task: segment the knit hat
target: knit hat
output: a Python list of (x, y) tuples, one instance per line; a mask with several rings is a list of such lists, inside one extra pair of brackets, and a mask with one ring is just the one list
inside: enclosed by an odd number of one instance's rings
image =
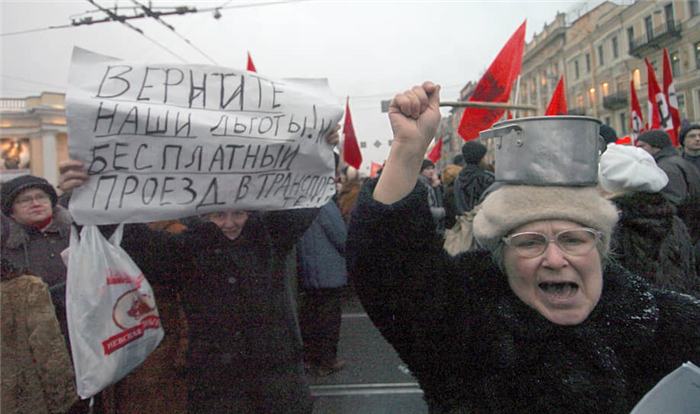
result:
[(470, 164), (478, 164), (487, 152), (487, 147), (477, 141), (473, 140), (465, 143), (462, 147), (462, 154), (464, 158), (465, 163)]
[(611, 143), (615, 143), (617, 141), (618, 137), (615, 130), (611, 127), (610, 126), (605, 124), (601, 124), (600, 127), (599, 131), (599, 135), (602, 136), (605, 141), (606, 145)]
[(424, 159), (421, 166), (420, 171), (421, 172), (426, 169), (430, 167), (435, 167), (435, 164), (429, 159)]
[(685, 139), (686, 135), (690, 132), (690, 130), (696, 129), (694, 130), (700, 130), (700, 124), (691, 124), (681, 129), (681, 130), (679, 134), (679, 142), (682, 147), (684, 144)]
[(462, 154), (458, 154), (453, 157), (453, 159), (452, 164), (463, 167), (465, 164), (464, 157)]
[(626, 191), (657, 192), (664, 188), (668, 182), (668, 177), (664, 171), (658, 167), (653, 157), (643, 149), (632, 146), (609, 144), (606, 151), (601, 155), (599, 167), (599, 181), (604, 190), (610, 193), (614, 193)]
[(58, 197), (54, 188), (48, 181), (43, 178), (31, 175), (23, 175), (2, 184), (0, 191), (0, 201), (2, 213), (9, 217), (13, 212), (13, 205), (16, 198), (22, 191), (32, 188), (38, 188), (44, 191), (49, 197), (51, 199), (52, 207), (55, 207)]
[(601, 196), (594, 186), (578, 187), (510, 185), (505, 183), (503, 186), (486, 197), (474, 219), (473, 226), (474, 234), (479, 244), (493, 252), (497, 248), (502, 238), (515, 228), (533, 221), (558, 219), (573, 221), (585, 227), (593, 228), (603, 233), (603, 242), (608, 245), (612, 230), (618, 219), (618, 212), (612, 203)]
[(671, 139), (669, 135), (664, 131), (660, 130), (650, 130), (643, 132), (637, 137), (637, 141), (643, 141), (647, 143), (653, 147), (661, 148), (662, 149), (672, 145)]

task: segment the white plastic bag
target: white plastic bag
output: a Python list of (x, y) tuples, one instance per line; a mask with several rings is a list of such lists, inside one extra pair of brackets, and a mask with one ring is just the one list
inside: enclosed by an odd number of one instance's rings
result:
[(76, 228), (72, 228), (68, 264), (66, 298), (66, 311), (78, 396), (87, 399), (122, 378), (144, 361), (160, 342), (164, 334), (152, 289), (140, 270), (120, 245), (124, 224), (120, 224), (108, 242), (95, 225), (84, 226), (79, 241)]

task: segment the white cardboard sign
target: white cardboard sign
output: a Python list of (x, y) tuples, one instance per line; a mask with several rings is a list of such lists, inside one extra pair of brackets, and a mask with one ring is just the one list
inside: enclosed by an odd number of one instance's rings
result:
[(91, 179), (73, 192), (69, 208), (75, 220), (82, 224), (104, 224), (159, 221), (230, 209), (273, 210), (323, 206), (335, 193), (334, 161), (331, 146), (324, 141), (343, 115), (342, 105), (332, 93), (325, 79), (274, 79), (246, 71), (205, 65), (149, 64), (117, 60), (75, 47), (73, 53), (67, 98), (67, 117), (70, 157), (84, 162)]

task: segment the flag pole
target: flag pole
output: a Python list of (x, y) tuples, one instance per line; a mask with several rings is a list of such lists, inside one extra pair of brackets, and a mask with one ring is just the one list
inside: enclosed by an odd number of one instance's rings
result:
[(530, 111), (536, 111), (538, 107), (531, 105), (524, 105), (504, 103), (490, 102), (471, 101), (467, 101), (449, 102), (444, 101), (439, 104), (440, 106), (463, 107), (479, 108), (498, 109), (518, 109)]
[[(519, 100), (520, 83), (521, 75), (519, 74), (516, 81), (516, 85), (515, 102), (516, 106), (518, 104)], [(517, 118), (517, 109), (515, 109), (513, 114), (513, 118)]]

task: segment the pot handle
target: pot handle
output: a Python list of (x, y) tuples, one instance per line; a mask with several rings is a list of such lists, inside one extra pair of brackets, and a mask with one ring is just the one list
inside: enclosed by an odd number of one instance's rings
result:
[(480, 132), (480, 139), (486, 139), (496, 137), (501, 137), (509, 134), (513, 132), (522, 132), (522, 128), (516, 124), (512, 124), (497, 128), (485, 130)]

